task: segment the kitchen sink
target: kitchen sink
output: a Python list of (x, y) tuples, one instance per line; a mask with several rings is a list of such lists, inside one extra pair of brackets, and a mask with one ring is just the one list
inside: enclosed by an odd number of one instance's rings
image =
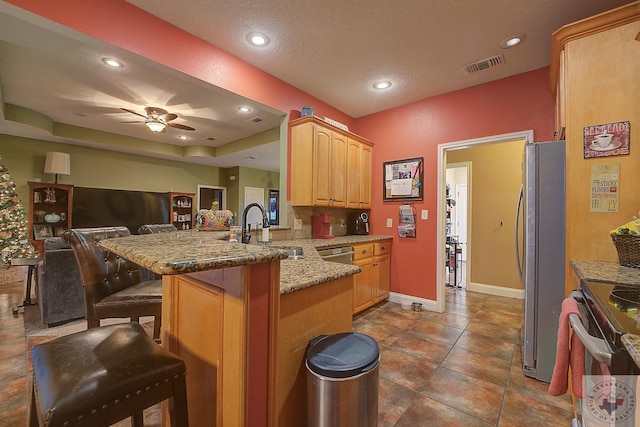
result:
[(304, 258), (304, 253), (302, 248), (286, 248), (288, 255), (289, 255), (287, 259), (292, 260), (299, 260)]

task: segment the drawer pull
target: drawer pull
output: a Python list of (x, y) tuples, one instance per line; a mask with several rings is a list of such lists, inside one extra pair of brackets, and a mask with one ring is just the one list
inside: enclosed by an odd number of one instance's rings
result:
[(366, 248), (365, 250), (364, 248), (361, 252), (362, 254), (366, 254), (367, 252)]

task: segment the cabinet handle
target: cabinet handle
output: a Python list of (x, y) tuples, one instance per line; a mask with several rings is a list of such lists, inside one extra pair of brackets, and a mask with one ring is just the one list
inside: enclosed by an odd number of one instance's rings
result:
[(381, 250), (384, 250), (386, 248), (383, 246), (381, 246)]

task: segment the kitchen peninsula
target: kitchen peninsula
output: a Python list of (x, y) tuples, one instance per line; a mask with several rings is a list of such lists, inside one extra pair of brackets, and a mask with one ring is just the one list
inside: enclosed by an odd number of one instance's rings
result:
[[(278, 419), (291, 416), (292, 403), (304, 398), (301, 363), (309, 336), (351, 330), (353, 275), (361, 270), (357, 266), (324, 262), (316, 252), (311, 239), (275, 242), (271, 245), (248, 245), (223, 241), (224, 235), (213, 232), (180, 231), (173, 233), (142, 235), (102, 240), (100, 244), (107, 249), (163, 276), (162, 345), (186, 360), (190, 420), (193, 425), (258, 425), (262, 426), (291, 425), (291, 421)], [(285, 260), (287, 252), (283, 247), (304, 247), (305, 260)], [(306, 414), (304, 402), (293, 415), (297, 420)]]

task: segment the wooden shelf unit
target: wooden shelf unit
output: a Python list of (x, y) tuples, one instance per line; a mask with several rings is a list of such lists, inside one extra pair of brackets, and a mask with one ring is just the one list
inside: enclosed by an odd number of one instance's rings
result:
[(189, 229), (193, 228), (193, 208), (195, 200), (195, 193), (170, 192), (170, 222), (179, 230)]
[(40, 257), (44, 256), (44, 238), (49, 237), (59, 236), (66, 230), (71, 228), (72, 220), (73, 186), (69, 185), (54, 183), (28, 182), (29, 188), (29, 237), (32, 241), (34, 246)]

